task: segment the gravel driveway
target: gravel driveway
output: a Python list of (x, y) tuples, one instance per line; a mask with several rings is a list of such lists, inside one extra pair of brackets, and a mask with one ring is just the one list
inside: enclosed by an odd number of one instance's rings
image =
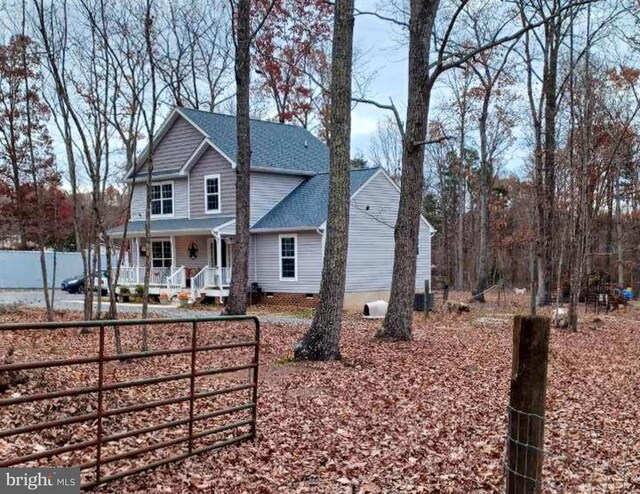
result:
[[(32, 307), (45, 308), (43, 290), (0, 290), (0, 306), (17, 304)], [(186, 309), (173, 306), (149, 305), (149, 312), (158, 315), (166, 317), (189, 317), (204, 318), (219, 315), (218, 311), (213, 311)], [(82, 311), (84, 300), (83, 294), (72, 294), (56, 289), (54, 300), (54, 308), (60, 310), (69, 310)], [(278, 315), (260, 315), (260, 321), (265, 323), (280, 324), (310, 324), (311, 320), (292, 316)], [(141, 304), (117, 303), (119, 313), (130, 313), (137, 314), (141, 313)], [(108, 297), (103, 297), (103, 307), (108, 306)]]

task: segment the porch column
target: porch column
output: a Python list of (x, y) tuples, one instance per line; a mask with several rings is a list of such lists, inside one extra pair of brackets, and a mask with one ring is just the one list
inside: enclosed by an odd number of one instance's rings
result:
[(170, 242), (172, 254), (172, 261), (171, 259), (172, 266), (171, 273), (172, 271), (172, 274), (176, 267), (176, 261), (177, 263), (175, 244), (175, 238), (174, 236), (170, 236)]
[(217, 238), (216, 246), (217, 252), (217, 264), (216, 269), (218, 276), (218, 284), (220, 289), (222, 289), (222, 270), (221, 272), (222, 265), (221, 261), (222, 257), (222, 237), (219, 233), (216, 238)]
[(139, 276), (140, 258), (140, 242), (138, 237), (136, 237), (135, 240), (135, 256), (136, 262), (135, 260), (136, 272), (136, 285), (140, 284)]

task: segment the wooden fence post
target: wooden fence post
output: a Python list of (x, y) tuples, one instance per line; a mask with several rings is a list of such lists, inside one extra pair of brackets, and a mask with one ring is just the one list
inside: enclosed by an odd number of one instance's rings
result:
[(541, 491), (544, 448), (544, 425), (550, 326), (550, 318), (538, 316), (516, 316), (514, 320), (513, 335), (513, 353), (509, 411), (509, 422), (506, 465), (507, 494), (536, 494)]

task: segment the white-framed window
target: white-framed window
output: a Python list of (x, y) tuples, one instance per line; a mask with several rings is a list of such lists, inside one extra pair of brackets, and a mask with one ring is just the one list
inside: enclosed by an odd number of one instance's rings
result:
[(280, 281), (297, 281), (298, 268), (297, 257), (297, 235), (293, 234), (284, 234), (279, 236), (280, 277)]
[(151, 247), (152, 267), (172, 267), (172, 257), (171, 240), (155, 240), (151, 242)]
[(221, 209), (221, 182), (219, 173), (214, 175), (208, 175), (204, 177), (204, 203), (206, 213), (220, 213)]
[(161, 216), (173, 216), (174, 210), (174, 205), (173, 182), (164, 182), (160, 183), (152, 184), (151, 189), (151, 215), (156, 217)]

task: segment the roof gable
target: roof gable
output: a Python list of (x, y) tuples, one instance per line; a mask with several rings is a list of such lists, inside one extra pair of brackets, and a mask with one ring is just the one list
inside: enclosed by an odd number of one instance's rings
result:
[[(329, 159), (329, 151), (327, 146), (307, 130), (298, 126), (251, 119), (250, 124), (251, 148), (252, 153), (251, 164), (253, 169), (268, 169), (292, 172), (323, 173), (328, 171)], [(237, 158), (236, 117), (222, 114), (184, 108), (176, 110), (209, 138), (210, 144), (234, 164)]]
[[(258, 230), (293, 228), (318, 228), (326, 221), (328, 212), (329, 182), (330, 175), (326, 172), (309, 178), (304, 181), (258, 221), (251, 229)], [(379, 168), (351, 170), (350, 190), (352, 196), (375, 175), (379, 172)]]

